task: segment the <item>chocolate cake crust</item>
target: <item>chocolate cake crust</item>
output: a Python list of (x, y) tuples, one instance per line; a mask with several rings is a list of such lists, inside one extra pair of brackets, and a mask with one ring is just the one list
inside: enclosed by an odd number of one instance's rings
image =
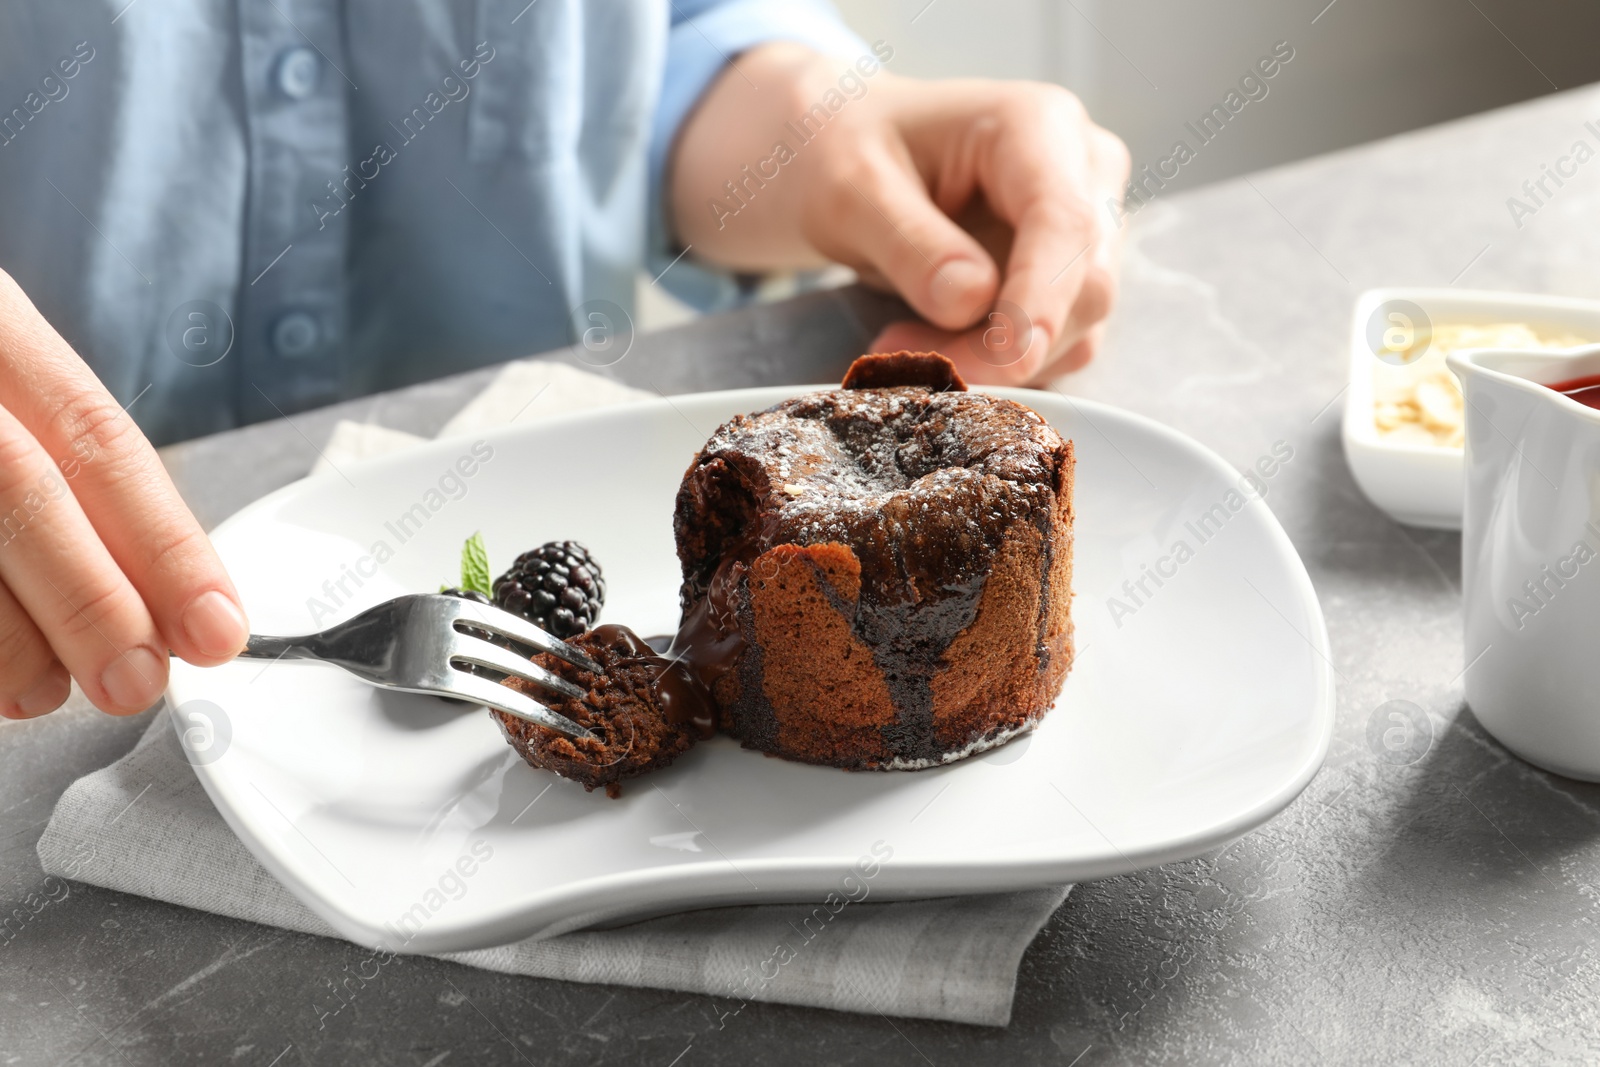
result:
[(1071, 661), (1070, 593), (1072, 448), (1036, 412), (1010, 400), (967, 391), (949, 361), (934, 353), (859, 359), (845, 381), (855, 387), (806, 395), (730, 421), (715, 433), (690, 466), (678, 493), (674, 522), (682, 571), (683, 624), (673, 651), (693, 663), (714, 697), (721, 727), (751, 747), (802, 760), (858, 769), (929, 766), (970, 752), (1029, 728), (1053, 701)]
[(852, 363), (841, 384), (841, 388), (847, 390), (916, 385), (923, 385), (938, 391), (967, 391), (967, 385), (951, 361), (938, 353), (902, 351), (891, 353), (878, 353), (861, 356)]

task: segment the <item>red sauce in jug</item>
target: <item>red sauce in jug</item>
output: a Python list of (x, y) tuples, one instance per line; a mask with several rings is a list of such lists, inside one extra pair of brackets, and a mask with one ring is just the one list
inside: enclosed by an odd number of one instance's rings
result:
[(1591, 408), (1600, 409), (1600, 375), (1591, 375), (1562, 382), (1550, 384), (1547, 387)]

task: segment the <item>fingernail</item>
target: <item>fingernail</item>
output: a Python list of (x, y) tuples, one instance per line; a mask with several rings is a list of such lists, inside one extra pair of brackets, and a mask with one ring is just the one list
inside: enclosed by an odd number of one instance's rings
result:
[(220, 591), (212, 590), (195, 597), (183, 612), (182, 621), (186, 635), (201, 652), (214, 656), (223, 656), (237, 651), (248, 637), (248, 623), (243, 613), (233, 600)]
[(17, 700), (19, 709), (25, 717), (35, 717), (51, 712), (65, 702), (70, 693), (71, 681), (68, 672), (59, 663), (55, 665)]
[(106, 668), (101, 677), (101, 683), (111, 701), (122, 707), (142, 710), (155, 702), (164, 688), (166, 673), (161, 658), (148, 647), (139, 646), (119, 656)]

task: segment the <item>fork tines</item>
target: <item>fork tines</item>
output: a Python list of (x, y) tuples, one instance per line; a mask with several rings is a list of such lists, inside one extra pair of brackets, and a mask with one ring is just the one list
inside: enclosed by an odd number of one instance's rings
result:
[(480, 665), (576, 700), (583, 700), (587, 693), (582, 688), (535, 664), (520, 653), (503, 648), (473, 634), (457, 632), (451, 635), (447, 651), (454, 666), (457, 661)]
[[(456, 608), (453, 623), (463, 624), (511, 639), (541, 652), (552, 654), (573, 665), (596, 674), (602, 673), (602, 668), (581, 651), (547, 633), (521, 617), (497, 607), (453, 597), (449, 599)], [(506, 670), (497, 664), (483, 664), (499, 670)]]
[(489, 640), (486, 635), (499, 636), (555, 656), (592, 673), (602, 673), (602, 668), (585, 654), (508, 611), (459, 598), (440, 598), (450, 600), (452, 633), (447, 642), (448, 660), (455, 673), (451, 686), (452, 691), (513, 716), (568, 736), (594, 738), (592, 732), (514, 689), (471, 672), (466, 665), (481, 666), (580, 702), (587, 696), (584, 689), (533, 663), (526, 654), (505, 648)]

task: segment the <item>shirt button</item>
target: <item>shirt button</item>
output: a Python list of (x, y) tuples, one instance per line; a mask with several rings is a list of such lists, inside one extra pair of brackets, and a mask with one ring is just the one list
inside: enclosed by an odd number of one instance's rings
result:
[(306, 312), (297, 311), (285, 314), (276, 321), (271, 330), (271, 343), (278, 356), (290, 358), (302, 357), (310, 354), (317, 348), (320, 338), (320, 331), (315, 318)]
[(292, 47), (281, 53), (276, 63), (276, 83), (283, 95), (292, 100), (299, 100), (308, 96), (316, 89), (320, 75), (319, 57), (315, 51), (307, 47)]

